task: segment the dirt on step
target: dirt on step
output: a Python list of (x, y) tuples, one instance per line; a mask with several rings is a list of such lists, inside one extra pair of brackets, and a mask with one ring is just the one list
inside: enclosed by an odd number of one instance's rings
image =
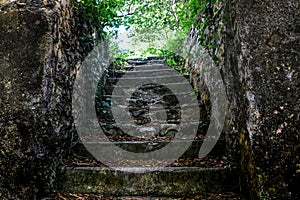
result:
[[(166, 160), (165, 162), (165, 166), (172, 167), (200, 167), (207, 168), (226, 167), (230, 167), (232, 164), (229, 158), (224, 156), (220, 157), (206, 156), (208, 157), (202, 158), (194, 158), (178, 159), (172, 162), (173, 161)], [(91, 158), (78, 156), (79, 155), (73, 155), (63, 160), (63, 164), (62, 165), (70, 167), (108, 167), (102, 163), (101, 162)], [(127, 167), (138, 166), (136, 165), (141, 166), (140, 160), (121, 160), (121, 159), (117, 162), (123, 167), (129, 166)], [(158, 161), (155, 160), (150, 160), (148, 161), (143, 161), (142, 166), (147, 167), (156, 166)], [(171, 163), (173, 164), (168, 164)]]
[(90, 194), (70, 193), (61, 193), (53, 194), (53, 196), (43, 200), (245, 200), (245, 198), (238, 194), (230, 192), (227, 193), (217, 194), (196, 195), (188, 197), (148, 197), (116, 197), (112, 196), (108, 197), (104, 197), (100, 195)]

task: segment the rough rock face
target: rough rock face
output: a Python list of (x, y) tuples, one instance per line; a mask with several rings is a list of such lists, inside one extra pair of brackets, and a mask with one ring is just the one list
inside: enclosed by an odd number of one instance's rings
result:
[(227, 26), (227, 31), (225, 43), (225, 63), (222, 69), (230, 103), (230, 108), (233, 114), (234, 129), (240, 134), (241, 150), (241, 166), (245, 185), (249, 188), (252, 199), (260, 198), (269, 199), (288, 199), (291, 195), (295, 198), (299, 181), (299, 173), (297, 174), (297, 163), (300, 163), (299, 155), (300, 149), (300, 106), (300, 36), (300, 12), (299, 1), (295, 0), (288, 1), (282, 0), (251, 1), (242, 0), (238, 1), (228, 1), (227, 11), (231, 21)]
[[(211, 122), (213, 118), (212, 107), (212, 99), (215, 99), (218, 105), (216, 110), (219, 110), (218, 116), (226, 113), (225, 122), (218, 125), (223, 128), (220, 137), (226, 140), (226, 156), (230, 157), (231, 161), (238, 163), (240, 158), (239, 135), (233, 127), (231, 116), (231, 112), (228, 108), (228, 102), (224, 103), (223, 101), (227, 99), (225, 88), (222, 78), (223, 74), (219, 69), (224, 65), (224, 36), (226, 31), (224, 23), (225, 19), (225, 3), (221, 1), (217, 1), (213, 8), (214, 12), (214, 16), (208, 16), (204, 14), (199, 18), (200, 23), (192, 27), (190, 31), (189, 36), (186, 40), (185, 46), (187, 47), (187, 55), (183, 52), (181, 52), (185, 58), (186, 61), (185, 66), (190, 73), (190, 81), (194, 87), (197, 87), (206, 112), (201, 113), (206, 120)], [(203, 20), (202, 16), (207, 17), (207, 26), (202, 34), (198, 28)], [(210, 93), (215, 91), (219, 94), (214, 95)], [(207, 46), (204, 50), (203, 46)], [(216, 68), (213, 71), (212, 68)], [(217, 72), (217, 75), (213, 74)]]
[(71, 103), (72, 87), (77, 69), (77, 63), (90, 48), (83, 49), (83, 44), (77, 39), (80, 33), (77, 29), (73, 8), (69, 1), (40, 1), (36, 0), (30, 1), (8, 1), (1, 0), (0, 5), (0, 121), (0, 199), (33, 199), (35, 194), (44, 192), (50, 189), (55, 176), (55, 170), (62, 156), (68, 149), (73, 139), (74, 131), (73, 120), (71, 114)]
[[(220, 58), (219, 66), (226, 88), (229, 104), (228, 116), (225, 128), (229, 152), (235, 160), (241, 164), (241, 178), (245, 191), (249, 191), (249, 196), (253, 199), (285, 199), (292, 198), (297, 199), (300, 176), (299, 170), (300, 134), (300, 94), (299, 90), (300, 84), (300, 16), (299, 1), (294, 0), (288, 1), (281, 0), (251, 1), (242, 0), (238, 1), (229, 0), (225, 4), (223, 20), (226, 24), (225, 30), (221, 31), (217, 40), (218, 47), (213, 54)], [(194, 86), (199, 79), (198, 86), (207, 97), (207, 91), (205, 87), (205, 77), (201, 77), (202, 59), (197, 58), (189, 61)], [(193, 34), (197, 31), (193, 29), (187, 44), (190, 53), (199, 52), (198, 38)], [(210, 25), (207, 30), (206, 39), (210, 43), (210, 32), (214, 31)], [(224, 51), (224, 60), (221, 56)]]

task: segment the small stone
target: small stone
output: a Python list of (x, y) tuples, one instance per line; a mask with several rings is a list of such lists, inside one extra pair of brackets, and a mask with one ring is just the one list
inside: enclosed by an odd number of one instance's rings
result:
[(18, 2), (16, 2), (17, 5), (22, 7), (26, 6), (26, 3)]

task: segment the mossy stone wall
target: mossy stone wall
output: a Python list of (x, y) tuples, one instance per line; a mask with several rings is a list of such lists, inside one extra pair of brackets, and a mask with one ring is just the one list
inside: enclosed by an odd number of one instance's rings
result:
[(0, 14), (0, 123), (0, 199), (33, 199), (52, 190), (57, 168), (61, 161), (62, 156), (68, 151), (76, 137), (75, 130), (71, 113), (72, 89), (78, 67), (78, 63), (90, 49), (91, 45), (83, 45), (81, 38), (87, 33), (92, 33), (92, 28), (88, 27), (83, 34), (79, 28), (73, 6), (70, 1), (64, 0), (53, 1), (49, 0), (30, 0), (21, 1), (1, 1)]
[[(228, 153), (241, 168), (241, 184), (245, 193), (252, 199), (299, 199), (300, 169), (300, 131), (300, 51), (300, 2), (296, 0), (287, 1), (283, 0), (266, 0), (262, 1), (248, 0), (229, 0), (215, 6), (221, 6), (221, 19), (216, 11), (210, 20), (211, 24), (206, 30), (205, 44), (216, 40), (217, 48), (205, 47), (212, 57), (216, 56), (219, 60), (216, 65), (220, 70), (226, 89), (229, 106), (227, 120), (224, 127), (224, 134), (227, 139)], [(204, 97), (208, 96), (205, 84), (205, 77), (201, 76), (202, 62), (201, 52), (205, 52), (200, 46), (199, 41), (203, 40), (195, 28), (190, 33), (187, 43), (189, 53), (196, 56), (192, 59), (188, 57), (189, 61), (188, 65), (194, 85), (198, 85), (199, 89)], [(216, 32), (216, 25), (224, 26), (217, 33), (217, 38), (212, 39), (211, 35)]]
[(300, 163), (299, 157), (300, 147), (300, 114), (300, 42), (300, 3), (296, 0), (287, 1), (283, 0), (247, 1), (227, 1), (227, 17), (231, 18), (226, 28), (225, 43), (225, 62), (222, 68), (230, 102), (230, 109), (233, 114), (234, 129), (239, 133), (241, 148), (241, 164), (243, 183), (247, 188), (252, 199), (282, 199), (297, 198), (299, 179), (297, 172), (297, 163)]

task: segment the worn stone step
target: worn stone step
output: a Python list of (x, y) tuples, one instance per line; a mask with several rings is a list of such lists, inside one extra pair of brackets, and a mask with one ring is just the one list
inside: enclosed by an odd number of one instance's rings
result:
[(163, 152), (170, 150), (166, 148), (162, 148), (168, 145), (172, 140), (173, 145), (177, 148), (182, 148), (185, 157), (191, 157), (189, 158), (197, 157), (200, 149), (201, 144), (205, 141), (206, 142), (214, 144), (214, 145), (210, 152), (209, 151), (209, 156), (224, 156), (226, 148), (225, 140), (222, 138), (217, 141), (217, 138), (195, 139), (195, 140), (187, 138), (183, 139), (173, 139), (175, 140), (167, 139), (147, 140), (147, 137), (142, 141), (108, 141), (108, 138), (98, 137), (90, 136), (92, 137), (85, 137), (89, 140), (87, 141), (80, 142), (73, 148), (73, 152), (77, 155), (89, 158), (94, 158), (87, 149), (94, 151), (92, 152), (106, 153), (110, 153), (112, 145), (114, 145), (124, 150), (131, 152), (140, 153), (144, 153), (160, 149), (161, 153), (165, 153), (167, 155), (168, 152)]
[[(107, 123), (111, 122), (114, 118), (114, 122), (126, 124), (130, 123), (138, 125), (146, 125), (152, 123), (166, 123), (167, 120), (172, 121), (170, 120), (185, 121), (195, 121), (202, 117), (203, 118), (205, 117), (204, 113), (203, 116), (191, 113), (190, 114), (188, 109), (187, 109), (184, 114), (180, 109), (165, 111), (167, 110), (146, 111), (136, 110), (129, 112), (125, 109), (123, 109), (117, 108), (117, 111), (113, 112), (109, 111), (103, 114), (98, 114), (99, 118), (99, 122), (104, 123), (108, 122)], [(192, 109), (194, 108), (189, 108)]]
[(147, 121), (142, 124), (136, 121), (141, 120), (145, 118), (146, 117), (140, 118), (132, 118), (129, 114), (127, 118), (121, 118), (115, 119), (115, 118), (111, 113), (107, 114), (108, 113), (104, 114), (99, 114), (97, 123), (99, 123), (102, 125), (113, 125), (117, 124), (117, 126), (125, 126), (129, 125), (140, 126), (147, 126), (151, 124), (151, 125), (156, 126), (162, 125), (162, 126), (170, 124), (181, 124), (183, 127), (185, 123), (186, 125), (195, 124), (200, 124), (200, 126), (203, 122), (200, 114), (200, 120), (199, 121), (199, 117), (195, 116), (195, 118), (189, 117), (191, 118), (180, 118), (175, 116), (175, 117), (169, 119), (151, 118)]
[[(182, 95), (182, 97), (188, 98), (188, 97), (192, 98), (196, 97), (196, 93), (195, 92), (191, 87), (189, 83), (185, 82), (179, 83), (177, 82), (173, 83), (169, 83), (163, 84), (161, 83), (156, 86), (156, 88), (148, 89), (146, 84), (142, 82), (139, 83), (137, 83), (122, 85), (105, 85), (105, 87), (100, 91), (99, 95), (101, 96), (105, 95), (106, 96), (117, 96), (125, 98), (134, 98), (153, 95), (152, 96), (153, 98), (166, 97), (170, 98), (174, 98), (174, 94), (178, 99), (177, 95)], [(122, 92), (124, 89), (126, 93)], [(117, 89), (119, 90), (117, 91), (113, 91)], [(156, 93), (150, 93), (154, 91)]]
[(100, 125), (104, 125), (111, 126), (112, 128), (115, 127), (137, 128), (150, 127), (156, 127), (161, 128), (170, 127), (174, 126), (175, 127), (179, 125), (183, 127), (190, 126), (194, 126), (196, 127), (202, 124), (204, 122), (200, 121), (189, 121), (181, 120), (175, 119), (177, 120), (168, 120), (170, 121), (163, 120), (165, 121), (159, 120), (154, 120), (148, 123), (141, 125), (136, 124), (133, 120), (127, 123), (123, 123), (126, 121), (116, 122), (109, 122), (105, 123), (99, 122), (102, 124)]
[(156, 60), (129, 60), (127, 61), (128, 65), (135, 66), (145, 65), (150, 64), (161, 64), (165, 65), (166, 63), (167, 62), (163, 59), (158, 60), (158, 59)]
[(203, 122), (200, 120), (206, 116), (204, 114), (199, 116), (193, 115), (183, 116), (176, 113), (175, 114), (171, 113), (167, 115), (165, 112), (155, 113), (149, 113), (142, 114), (138, 116), (131, 116), (130, 113), (122, 113), (122, 115), (119, 114), (119, 111), (116, 115), (111, 112), (108, 112), (103, 114), (98, 114), (98, 122), (102, 125), (106, 125), (117, 124), (115, 123), (122, 124), (119, 126), (126, 127), (128, 123), (129, 124), (133, 124), (135, 127), (140, 126), (144, 126), (156, 124), (186, 124), (190, 125), (192, 124), (188, 122), (196, 122), (197, 120), (201, 123)]
[[(133, 96), (142, 96), (149, 95), (149, 89), (147, 92), (147, 89), (142, 89), (145, 87), (139, 87), (141, 86), (145, 86), (146, 83), (140, 82), (136, 82), (136, 84), (135, 85), (134, 82), (130, 84), (124, 84), (112, 86), (107, 86), (106, 91), (107, 91), (106, 95), (113, 94), (111, 95), (123, 96), (126, 98)], [(157, 95), (163, 95), (170, 94), (174, 95), (178, 98), (187, 97), (189, 97), (185, 95), (181, 97), (177, 95), (184, 93), (182, 92), (189, 92), (190, 94), (196, 96), (193, 94), (194, 92), (190, 84), (186, 82), (176, 82), (172, 83), (165, 83), (167, 84), (160, 83), (156, 83), (161, 86), (159, 87), (165, 86), (162, 88), (166, 88), (169, 90), (163, 89), (156, 89)], [(194, 97), (190, 97), (190, 99), (192, 98)]]
[[(194, 90), (193, 92), (189, 91), (181, 91), (183, 92), (173, 93), (169, 93), (161, 94), (158, 99), (158, 100), (166, 98), (173, 97), (173, 95), (183, 95), (187, 97), (194, 96), (195, 94)], [(112, 99), (124, 99), (124, 96), (123, 96), (116, 94), (111, 95), (107, 94), (106, 95), (102, 95), (102, 98), (105, 99), (111, 100)], [(143, 100), (143, 97), (139, 98), (135, 96), (132, 96), (125, 99), (128, 101), (131, 100)]]
[(168, 66), (163, 63), (159, 64), (145, 63), (142, 65), (132, 66), (128, 65), (130, 66), (125, 66), (125, 69), (129, 71), (129, 70), (132, 71), (143, 71), (147, 70), (162, 69), (167, 69), (170, 67)]
[[(117, 120), (113, 120), (106, 123), (105, 119), (99, 123), (98, 126), (100, 125), (106, 131), (108, 135), (120, 135), (118, 129), (121, 129), (123, 133), (128, 134), (132, 131), (138, 132), (142, 133), (139, 135), (142, 135), (146, 137), (150, 137), (156, 135), (161, 135), (165, 136), (165, 134), (161, 134), (165, 131), (166, 132), (174, 130), (179, 131), (181, 136), (185, 135), (184, 138), (188, 138), (192, 139), (195, 137), (191, 134), (193, 134), (197, 131), (198, 131), (200, 135), (200, 130), (209, 125), (205, 122), (199, 121), (200, 122), (193, 121), (187, 122), (189, 121), (181, 122), (177, 120), (173, 120), (169, 122), (155, 120), (157, 121), (152, 121), (143, 124), (141, 123), (138, 124), (135, 120), (129, 121), (120, 121), (114, 122)], [(188, 133), (190, 134), (185, 134)]]
[(133, 104), (131, 105), (124, 102), (122, 105), (114, 104), (110, 106), (109, 103), (105, 102), (107, 105), (103, 106), (103, 102), (97, 104), (96, 111), (97, 112), (99, 121), (103, 122), (107, 121), (109, 124), (111, 121), (111, 119), (116, 118), (118, 122), (126, 123), (131, 123), (135, 120), (143, 119), (148, 117), (148, 122), (146, 123), (152, 122), (156, 122), (165, 124), (166, 123), (175, 123), (196, 122), (200, 119), (204, 120), (203, 119), (207, 116), (202, 106), (200, 106), (196, 103), (191, 103), (183, 107), (178, 106), (170, 107), (156, 106), (152, 108), (143, 107), (139, 107)]
[(235, 192), (217, 193), (202, 194), (178, 196), (177, 197), (173, 196), (159, 196), (155, 195), (147, 196), (118, 196), (114, 195), (106, 196), (88, 193), (81, 194), (72, 192), (71, 193), (65, 192), (66, 193), (57, 192), (59, 193), (55, 193), (50, 196), (42, 198), (42, 200), (77, 200), (81, 199), (83, 200), (87, 199), (100, 200), (245, 200), (247, 199), (240, 194)]
[(167, 58), (163, 56), (151, 55), (153, 56), (149, 56), (141, 58), (140, 57), (130, 58), (129, 58), (124, 61), (147, 61), (164, 60)]
[[(117, 108), (118, 109), (126, 110), (131, 109), (129, 110), (139, 111), (160, 112), (173, 111), (171, 110), (177, 111), (177, 110), (179, 111), (183, 109), (190, 109), (188, 108), (194, 109), (195, 107), (199, 107), (199, 103), (197, 102), (189, 102), (182, 105), (176, 104), (178, 105), (168, 105), (156, 104), (152, 105), (150, 104), (143, 105), (141, 102), (133, 103), (137, 101), (132, 101), (129, 103), (122, 101), (120, 102), (113, 102), (113, 106)], [(125, 102), (125, 106), (124, 104)]]
[[(116, 123), (114, 122), (106, 123), (108, 122), (99, 122), (102, 129), (107, 135), (114, 136), (118, 136), (126, 134), (138, 137), (138, 136), (145, 137), (167, 136), (177, 134), (178, 137), (182, 139), (194, 139), (196, 134), (199, 135), (203, 135), (200, 130), (204, 128), (208, 125), (203, 122), (178, 123), (178, 122), (169, 123), (163, 122), (160, 123), (156, 121), (143, 124), (138, 124), (134, 121), (131, 123), (126, 123), (121, 121)], [(89, 133), (86, 134), (90, 135)]]
[(142, 71), (143, 70), (135, 71), (130, 71), (132, 70), (124, 71), (114, 71), (111, 73), (111, 77), (120, 78), (126, 74), (126, 76), (134, 76), (139, 77), (137, 76), (152, 77), (160, 76), (175, 75), (179, 75), (183, 76), (187, 79), (189, 79), (189, 76), (186, 74), (182, 74), (173, 69), (169, 68), (171, 69), (154, 69)]
[[(178, 115), (178, 119), (186, 120), (189, 119), (196, 119), (204, 117), (205, 113), (203, 109), (203, 104), (196, 102), (189, 102), (182, 105), (178, 104), (169, 105), (156, 103), (155, 105), (145, 102), (129, 102), (121, 100), (117, 101), (118, 100), (112, 100), (113, 102), (102, 101), (98, 103), (97, 109), (101, 115), (101, 112), (107, 113), (108, 112), (113, 112), (117, 114), (122, 114), (127, 120), (131, 117), (146, 116), (160, 117), (161, 120), (168, 119), (164, 116)], [(154, 120), (157, 118), (151, 118)], [(101, 116), (106, 117), (106, 115)]]
[(146, 76), (140, 75), (142, 76), (135, 76), (129, 77), (129, 76), (117, 78), (108, 78), (106, 82), (107, 83), (108, 83), (111, 85), (124, 86), (128, 86), (128, 85), (137, 87), (138, 86), (144, 86), (147, 84), (155, 84), (159, 86), (161, 85), (165, 85), (168, 86), (169, 84), (180, 83), (186, 84), (190, 84), (189, 80), (184, 76), (180, 75), (173, 75), (153, 76)]
[[(142, 109), (161, 110), (167, 110), (182, 109), (194, 107), (196, 106), (199, 107), (203, 106), (202, 102), (197, 102), (199, 101), (195, 99), (194, 98), (192, 102), (187, 102), (183, 104), (182, 105), (178, 104), (169, 105), (164, 99), (160, 98), (133, 98), (135, 97), (129, 98), (125, 98), (125, 100), (123, 96), (123, 98), (103, 98), (103, 102), (109, 102), (109, 105), (119, 107), (123, 109), (128, 108), (134, 108), (144, 110)], [(187, 99), (186, 95), (184, 98)]]
[(62, 167), (59, 182), (61, 186), (59, 190), (63, 192), (91, 193), (104, 195), (108, 196), (112, 195), (117, 196), (145, 196), (149, 195), (164, 196), (184, 196), (197, 194), (218, 193), (233, 191), (237, 191), (238, 189), (239, 174), (238, 169), (233, 167), (211, 168), (187, 167), (134, 167), (112, 168), (86, 167), (77, 167), (73, 168), (69, 167)]
[(151, 56), (147, 56), (147, 60), (151, 60), (149, 61), (154, 60), (154, 61), (157, 60), (165, 60), (166, 58), (167, 57), (153, 55)]
[(171, 68), (165, 68), (161, 69), (151, 69), (143, 71), (144, 70), (134, 71), (130, 70), (126, 71), (111, 71), (110, 75), (112, 76), (110, 77), (116, 77), (118, 78), (123, 76), (134, 77), (147, 77), (166, 76), (174, 76), (178, 75), (183, 76), (186, 78), (189, 78), (187, 73), (179, 73), (181, 72)]
[[(154, 79), (154, 82), (148, 83), (148, 80), (152, 80), (151, 79), (147, 79), (147, 81), (145, 81), (143, 80), (143, 76), (141, 79), (137, 79), (134, 81), (132, 82), (135, 84), (131, 85), (115, 85), (116, 88), (128, 88), (137, 87), (141, 89), (147, 90), (147, 86), (150, 84), (157, 84), (157, 86), (155, 86), (151, 87), (157, 90), (163, 90), (163, 86), (170, 88), (179, 87), (185, 87), (190, 86), (190, 83), (184, 80), (185, 81), (179, 82), (171, 82), (165, 81), (162, 83), (163, 82), (158, 82), (156, 83)], [(183, 90), (179, 92), (183, 92), (186, 90)], [(132, 80), (134, 80), (133, 78)], [(125, 81), (124, 83), (126, 83)], [(150, 90), (149, 88), (148, 90)], [(150, 86), (149, 87), (150, 89)]]
[(158, 75), (152, 74), (154, 75), (146, 74), (138, 74), (140, 75), (134, 74), (126, 74), (125, 76), (121, 77), (111, 77), (106, 80), (110, 82), (108, 83), (116, 84), (121, 78), (122, 80), (122, 82), (127, 83), (124, 81), (127, 81), (129, 83), (134, 82), (132, 81), (143, 83), (143, 82), (152, 83), (157, 83), (155, 84), (162, 83), (166, 84), (169, 83), (180, 82), (189, 83), (189, 79), (186, 76), (178, 74), (176, 75), (170, 75), (166, 74)]
[[(181, 95), (185, 98), (193, 96), (193, 97), (195, 96), (195, 92), (185, 91), (183, 91), (179, 93), (169, 93), (163, 94), (158, 97), (153, 97), (154, 101), (160, 101), (164, 99), (167, 99), (174, 96), (174, 95), (178, 95), (180, 97)], [(115, 94), (113, 95), (103, 95), (101, 96), (103, 100), (116, 100), (117, 102), (121, 99), (122, 101), (124, 98), (124, 96), (119, 95)], [(146, 98), (142, 97), (138, 98), (139, 97), (133, 96), (129, 97), (125, 97), (126, 101), (142, 101)]]
[(127, 59), (126, 62), (131, 65), (137, 66), (139, 65), (143, 65), (151, 63), (156, 64), (165, 64), (166, 59), (165, 58), (153, 57), (150, 57), (146, 58), (142, 58), (144, 59), (139, 58)]

